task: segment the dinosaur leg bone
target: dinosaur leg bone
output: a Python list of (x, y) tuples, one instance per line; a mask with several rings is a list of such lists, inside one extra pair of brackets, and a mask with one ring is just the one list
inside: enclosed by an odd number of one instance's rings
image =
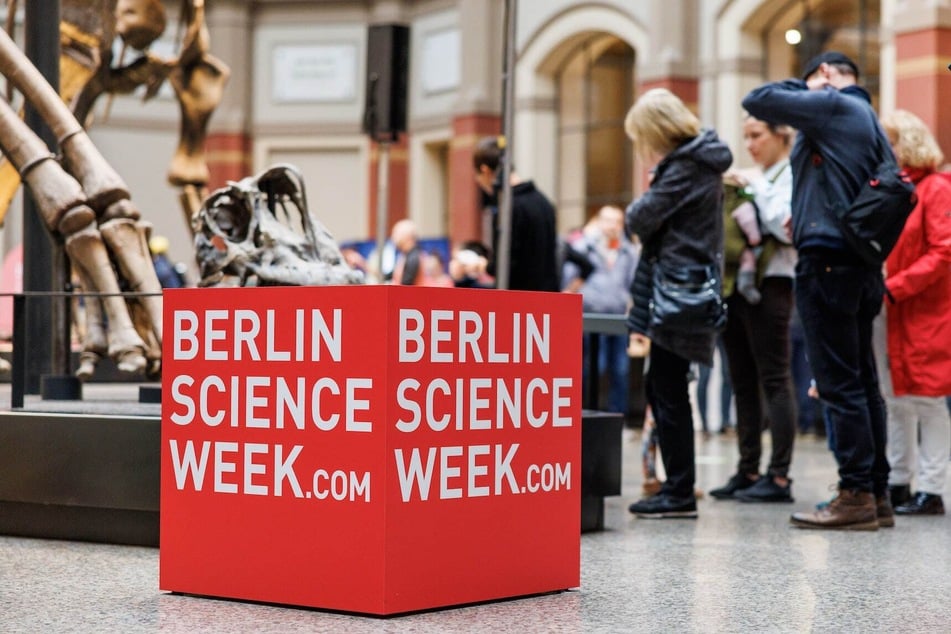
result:
[[(162, 290), (149, 252), (146, 235), (146, 224), (135, 220), (131, 217), (114, 217), (100, 225), (99, 229), (123, 277), (129, 284), (132, 290), (156, 295), (141, 296), (136, 299), (148, 315), (152, 331), (157, 341), (162, 342)], [(111, 216), (117, 213), (113, 208), (117, 206), (132, 207), (131, 201), (121, 201), (112, 206), (107, 214)]]

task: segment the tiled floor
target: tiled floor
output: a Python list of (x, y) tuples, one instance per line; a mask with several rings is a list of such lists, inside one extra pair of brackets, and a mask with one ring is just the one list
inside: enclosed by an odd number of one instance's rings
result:
[[(819, 439), (799, 437), (793, 462), (795, 505), (750, 505), (702, 499), (699, 520), (634, 520), (625, 509), (641, 490), (638, 435), (624, 432), (624, 496), (608, 499), (607, 531), (582, 537), (582, 586), (575, 591), (383, 619), (285, 607), (171, 595), (158, 590), (158, 557), (157, 549), (0, 537), (0, 632), (379, 632), (800, 632), (951, 632), (951, 518), (899, 518), (896, 528), (868, 533), (802, 531), (788, 527), (788, 513), (831, 496), (828, 486), (836, 480), (834, 462)], [(705, 490), (721, 484), (732, 472), (737, 450), (732, 436), (697, 441), (698, 486)]]

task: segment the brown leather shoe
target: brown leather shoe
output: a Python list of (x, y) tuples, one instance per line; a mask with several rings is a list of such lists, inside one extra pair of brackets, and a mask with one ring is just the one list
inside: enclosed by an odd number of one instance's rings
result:
[(802, 512), (794, 513), (791, 518), (792, 525), (799, 528), (837, 530), (859, 530), (876, 531), (879, 526), (877, 515), (875, 498), (871, 492), (840, 490), (838, 495), (824, 508), (811, 512)]
[(894, 511), (891, 502), (889, 494), (887, 492), (881, 496), (876, 497), (876, 514), (879, 527), (894, 527), (895, 523)]

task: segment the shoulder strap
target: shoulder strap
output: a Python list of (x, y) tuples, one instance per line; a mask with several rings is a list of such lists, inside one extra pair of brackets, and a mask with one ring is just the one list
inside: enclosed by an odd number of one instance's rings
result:
[(788, 157), (786, 157), (784, 166), (771, 178), (767, 180), (771, 184), (775, 184), (778, 180), (780, 176), (784, 173), (786, 169), (790, 168), (790, 163)]

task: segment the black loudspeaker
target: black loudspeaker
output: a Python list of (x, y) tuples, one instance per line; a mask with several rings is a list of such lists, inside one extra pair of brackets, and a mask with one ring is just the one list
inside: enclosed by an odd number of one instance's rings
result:
[(376, 141), (396, 141), (399, 133), (406, 131), (407, 117), (407, 98), (409, 67), (409, 26), (395, 24), (370, 25), (368, 32), (367, 59), (366, 98), (362, 130)]

